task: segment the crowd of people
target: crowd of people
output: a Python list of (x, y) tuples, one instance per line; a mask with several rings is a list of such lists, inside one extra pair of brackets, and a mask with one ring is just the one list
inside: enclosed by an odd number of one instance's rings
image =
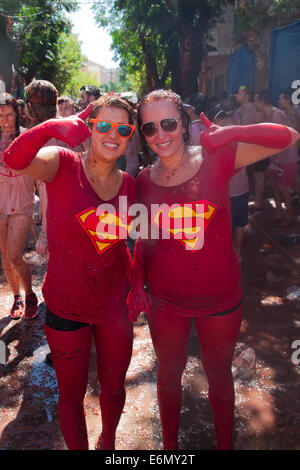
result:
[[(14, 299), (10, 312), (12, 319), (32, 320), (38, 313), (37, 296), (32, 290), (30, 265), (22, 258), (30, 229), (36, 238), (36, 251), (47, 258), (47, 270), (42, 289), (46, 305), (45, 332), (50, 349), (59, 389), (58, 413), (61, 430), (70, 450), (87, 450), (89, 446), (83, 403), (88, 381), (88, 369), (92, 338), (96, 347), (102, 423), (102, 431), (94, 448), (104, 450), (115, 449), (115, 435), (126, 397), (125, 379), (132, 352), (134, 323), (141, 312), (146, 313), (158, 364), (157, 390), (164, 450), (178, 450), (179, 420), (182, 394), (181, 379), (187, 360), (187, 344), (193, 318), (200, 343), (202, 361), (209, 385), (209, 400), (213, 415), (218, 449), (233, 449), (234, 390), (231, 365), (242, 318), (243, 304), (240, 263), (243, 231), (248, 222), (249, 178), (253, 176), (254, 210), (258, 213), (263, 210), (265, 183), (269, 180), (276, 206), (273, 223), (289, 225), (294, 221), (291, 191), (297, 191), (298, 169), (299, 115), (286, 89), (279, 98), (280, 109), (273, 107), (268, 90), (254, 94), (242, 85), (235, 96), (210, 99), (198, 93), (183, 100), (171, 90), (156, 90), (144, 96), (136, 106), (116, 94), (102, 96), (96, 87), (82, 86), (78, 104), (67, 96), (59, 96), (55, 85), (45, 80), (33, 80), (25, 89), (25, 104), (6, 93), (0, 94), (0, 246), (2, 267)], [(141, 219), (137, 238), (130, 238), (133, 224), (128, 208), (137, 203), (146, 208), (147, 219)], [(36, 191), (40, 199), (40, 229), (37, 233), (33, 219), (33, 196)], [(153, 214), (152, 206), (162, 208)], [(23, 301), (21, 286), (26, 294)]]

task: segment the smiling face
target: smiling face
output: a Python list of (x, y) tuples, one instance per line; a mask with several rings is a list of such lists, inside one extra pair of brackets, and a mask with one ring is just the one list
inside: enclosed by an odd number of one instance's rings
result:
[[(116, 129), (113, 128), (111, 132), (107, 134), (102, 134), (95, 130), (94, 125), (92, 128), (91, 145), (91, 149), (94, 155), (103, 160), (110, 161), (116, 161), (123, 155), (130, 139), (121, 137), (116, 133)], [(120, 124), (129, 124), (129, 117), (126, 110), (112, 106), (102, 106), (96, 116), (96, 119), (107, 121)]]
[(12, 106), (10, 105), (1, 105), (0, 108), (0, 123), (1, 131), (4, 133), (11, 134), (15, 133), (16, 129), (16, 114)]
[[(151, 137), (145, 137), (148, 144), (154, 152), (154, 153), (158, 155), (161, 160), (168, 159), (182, 155), (185, 150), (185, 145), (184, 138), (185, 130), (180, 113), (176, 105), (171, 100), (162, 100), (158, 101), (151, 101), (144, 103), (141, 109), (141, 118), (142, 124), (148, 122), (155, 121), (157, 128), (157, 132)], [(165, 132), (160, 125), (160, 121), (167, 118), (172, 118), (179, 119), (177, 122), (177, 128), (172, 132)]]

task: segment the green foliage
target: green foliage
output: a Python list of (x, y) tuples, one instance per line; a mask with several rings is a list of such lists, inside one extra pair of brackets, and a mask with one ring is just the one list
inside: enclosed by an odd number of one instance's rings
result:
[(235, 10), (236, 24), (236, 33), (249, 29), (258, 31), (268, 26), (279, 26), (287, 19), (295, 15), (300, 14), (300, 0), (275, 0), (271, 1), (261, 0), (253, 2), (249, 2), (244, 6), (239, 7)]
[[(194, 54), (190, 73), (197, 77), (205, 48), (209, 39), (209, 32), (223, 13), (223, 6), (234, 2), (227, 0), (100, 0), (93, 7), (95, 18), (99, 25), (108, 28), (112, 37), (112, 46), (116, 57), (120, 62), (123, 74), (127, 74), (129, 82), (137, 84), (137, 91), (154, 88), (170, 86), (171, 82), (175, 83), (175, 78), (180, 72), (182, 65), (184, 44), (186, 39), (189, 38)], [(177, 79), (178, 87), (181, 87)]]
[(94, 85), (99, 87), (99, 83), (96, 74), (89, 73), (79, 69), (74, 71), (74, 72), (70, 78), (65, 84), (62, 88), (60, 94), (67, 95), (75, 99), (80, 97), (80, 88), (84, 85)]
[(61, 33), (58, 39), (58, 46), (56, 59), (55, 80), (55, 84), (61, 95), (66, 88), (70, 87), (74, 76), (76, 76), (79, 72), (84, 59), (81, 52), (80, 43), (76, 36), (67, 34), (65, 33)]
[(0, 13), (11, 17), (12, 22), (10, 26), (7, 30), (9, 38), (22, 44), (22, 49), (19, 58), (18, 71), (20, 75), (24, 77), (27, 82), (31, 80), (34, 76), (47, 79), (54, 82), (58, 71), (57, 60), (61, 44), (61, 34), (65, 32), (70, 25), (66, 15), (67, 12), (75, 11), (78, 7), (77, 1), (73, 0), (30, 0), (26, 1), (18, 0), (0, 0)]

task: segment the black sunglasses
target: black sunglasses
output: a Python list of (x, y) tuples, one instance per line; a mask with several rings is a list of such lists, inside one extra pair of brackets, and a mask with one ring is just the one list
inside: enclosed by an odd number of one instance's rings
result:
[[(160, 127), (166, 132), (174, 132), (177, 128), (178, 123), (181, 119), (180, 117), (179, 119), (173, 118), (166, 118), (159, 121)], [(152, 137), (158, 130), (157, 124), (153, 121), (148, 121), (150, 122), (146, 122), (141, 125), (141, 130), (145, 137)]]

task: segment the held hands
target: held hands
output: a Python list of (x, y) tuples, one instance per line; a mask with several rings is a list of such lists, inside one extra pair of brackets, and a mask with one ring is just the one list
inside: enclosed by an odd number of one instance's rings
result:
[(134, 323), (137, 319), (138, 315), (142, 312), (145, 312), (148, 317), (150, 316), (151, 312), (152, 299), (150, 295), (146, 292), (143, 285), (139, 284), (131, 288), (131, 289), (127, 297), (126, 302), (128, 313), (128, 317), (130, 321)]

